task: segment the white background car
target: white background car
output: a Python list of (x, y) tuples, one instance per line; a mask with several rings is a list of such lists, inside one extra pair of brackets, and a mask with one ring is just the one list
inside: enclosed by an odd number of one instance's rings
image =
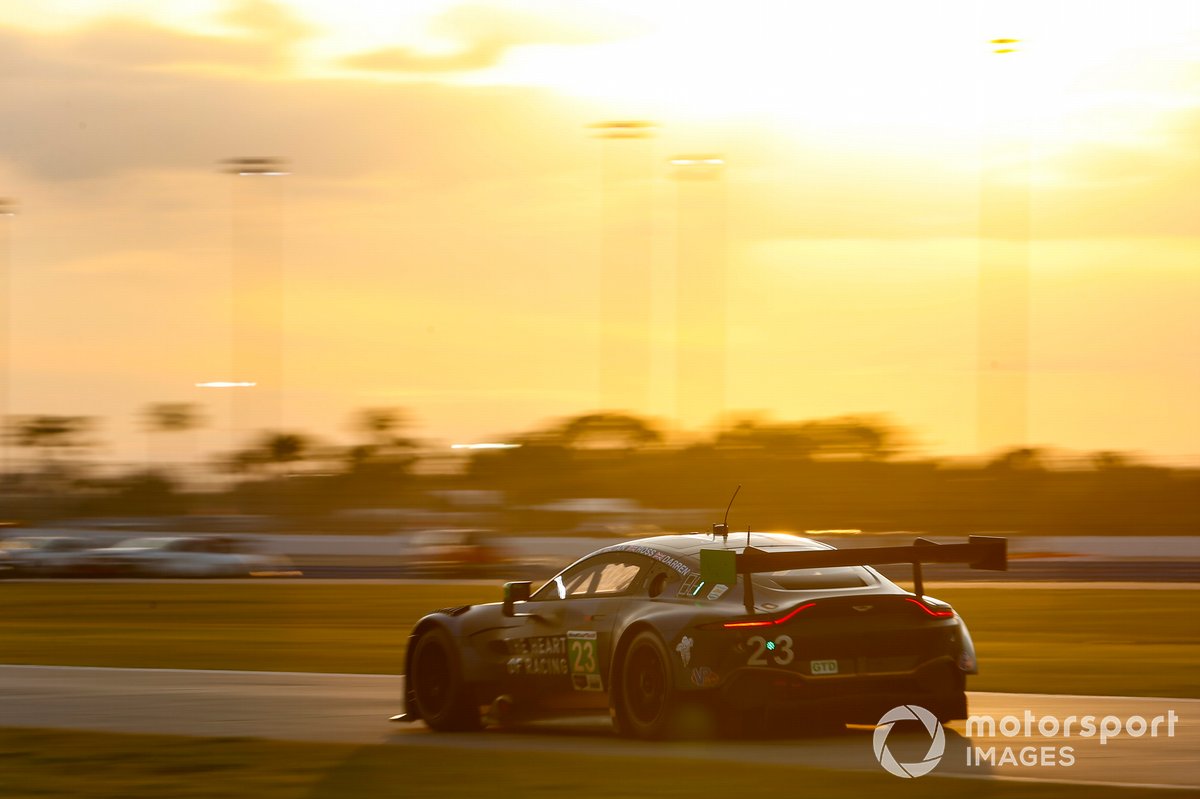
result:
[(227, 537), (179, 537), (163, 536), (130, 539), (112, 547), (96, 551), (95, 555), (105, 573), (118, 575), (183, 578), (198, 577), (241, 577), (264, 573), (275, 573), (288, 568), (279, 559), (244, 551), (235, 540)]

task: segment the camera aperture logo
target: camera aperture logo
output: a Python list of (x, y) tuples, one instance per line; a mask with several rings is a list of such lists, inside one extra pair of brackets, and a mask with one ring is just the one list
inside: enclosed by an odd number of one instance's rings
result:
[[(873, 741), (875, 755), (881, 766), (891, 774), (904, 778), (913, 778), (923, 776), (933, 770), (941, 760), (945, 749), (945, 734), (942, 726), (933, 713), (922, 707), (915, 705), (901, 705), (890, 710), (881, 717), (874, 732)], [(921, 721), (931, 738), (930, 747), (922, 760), (912, 763), (899, 763), (887, 747), (887, 739), (893, 727), (898, 721)]]
[[(974, 768), (1072, 767), (1077, 761), (1075, 745), (1095, 745), (1103, 748), (1114, 738), (1175, 738), (1175, 727), (1181, 719), (1173, 708), (1152, 717), (1134, 715), (1123, 718), (1113, 715), (1072, 714), (1063, 718), (1052, 715), (1038, 716), (1026, 708), (1022, 716), (1007, 715), (997, 720), (991, 715), (973, 715), (967, 718), (961, 747), (965, 754), (965, 767)], [(933, 712), (917, 705), (900, 705), (883, 714), (874, 731), (873, 746), (877, 761), (889, 773), (902, 778), (921, 777), (931, 772), (942, 761), (946, 747), (946, 733)], [(930, 744), (924, 757), (914, 762), (900, 763), (888, 746), (888, 738), (897, 722), (920, 722), (929, 736)], [(1009, 745), (1007, 741), (1014, 738), (1023, 738), (1032, 745), (1020, 746)], [(1038, 738), (1044, 739), (1034, 746)]]

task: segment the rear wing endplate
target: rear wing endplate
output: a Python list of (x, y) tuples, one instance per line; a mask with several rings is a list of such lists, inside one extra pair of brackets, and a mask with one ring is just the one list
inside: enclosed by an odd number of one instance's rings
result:
[(701, 549), (700, 554), (702, 580), (707, 583), (735, 584), (738, 574), (743, 576), (747, 612), (753, 613), (754, 604), (751, 575), (757, 573), (813, 568), (823, 568), (910, 563), (913, 568), (914, 594), (921, 596), (925, 593), (921, 563), (964, 563), (975, 569), (1007, 571), (1007, 538), (971, 535), (965, 544), (940, 544), (920, 537), (910, 546), (867, 547), (850, 549), (771, 551), (747, 547), (740, 553), (730, 549)]

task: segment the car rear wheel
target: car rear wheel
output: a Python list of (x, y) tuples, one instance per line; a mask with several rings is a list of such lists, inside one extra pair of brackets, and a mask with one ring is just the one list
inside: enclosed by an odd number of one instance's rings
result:
[(940, 722), (945, 722), (967, 718), (966, 676), (962, 671), (950, 664), (945, 664), (940, 671), (932, 673), (929, 682), (921, 687), (931, 695), (918, 704), (922, 704), (935, 714)]
[(667, 735), (676, 702), (676, 698), (666, 648), (656, 634), (644, 630), (632, 640), (620, 664), (620, 678), (615, 705), (618, 727), (623, 734), (644, 739), (659, 739)]
[(964, 719), (968, 717), (966, 692), (950, 692), (940, 697), (933, 703), (931, 709), (940, 722), (947, 723), (951, 721)]
[(439, 731), (460, 731), (477, 729), (480, 722), (478, 708), (464, 679), (452, 640), (445, 630), (434, 628), (421, 635), (416, 643), (407, 678), (420, 716), (430, 728)]

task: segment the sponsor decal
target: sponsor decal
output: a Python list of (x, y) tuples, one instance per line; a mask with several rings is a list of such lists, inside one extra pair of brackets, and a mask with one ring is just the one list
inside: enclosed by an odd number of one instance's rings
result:
[(722, 595), (728, 591), (728, 586), (724, 584), (718, 584), (708, 593), (707, 598), (710, 600), (714, 600), (719, 599)]
[(525, 638), (512, 638), (505, 641), (508, 655), (507, 668), (509, 675), (549, 676), (564, 675), (568, 673), (565, 638), (561, 636), (540, 636)]
[(683, 667), (687, 667), (690, 661), (691, 651), (693, 644), (693, 640), (689, 637), (684, 635), (674, 649), (679, 653)]
[(682, 575), (687, 575), (690, 570), (686, 564), (674, 557), (649, 547), (633, 544), (620, 544), (605, 548), (600, 552), (633, 552), (650, 558), (667, 566)]
[(693, 596), (697, 589), (698, 585), (702, 585), (699, 573), (691, 572), (683, 580), (677, 596), (684, 597), (688, 597)]
[(694, 685), (698, 687), (713, 687), (719, 683), (719, 676), (712, 668), (705, 666), (693, 668), (691, 674), (691, 679)]

